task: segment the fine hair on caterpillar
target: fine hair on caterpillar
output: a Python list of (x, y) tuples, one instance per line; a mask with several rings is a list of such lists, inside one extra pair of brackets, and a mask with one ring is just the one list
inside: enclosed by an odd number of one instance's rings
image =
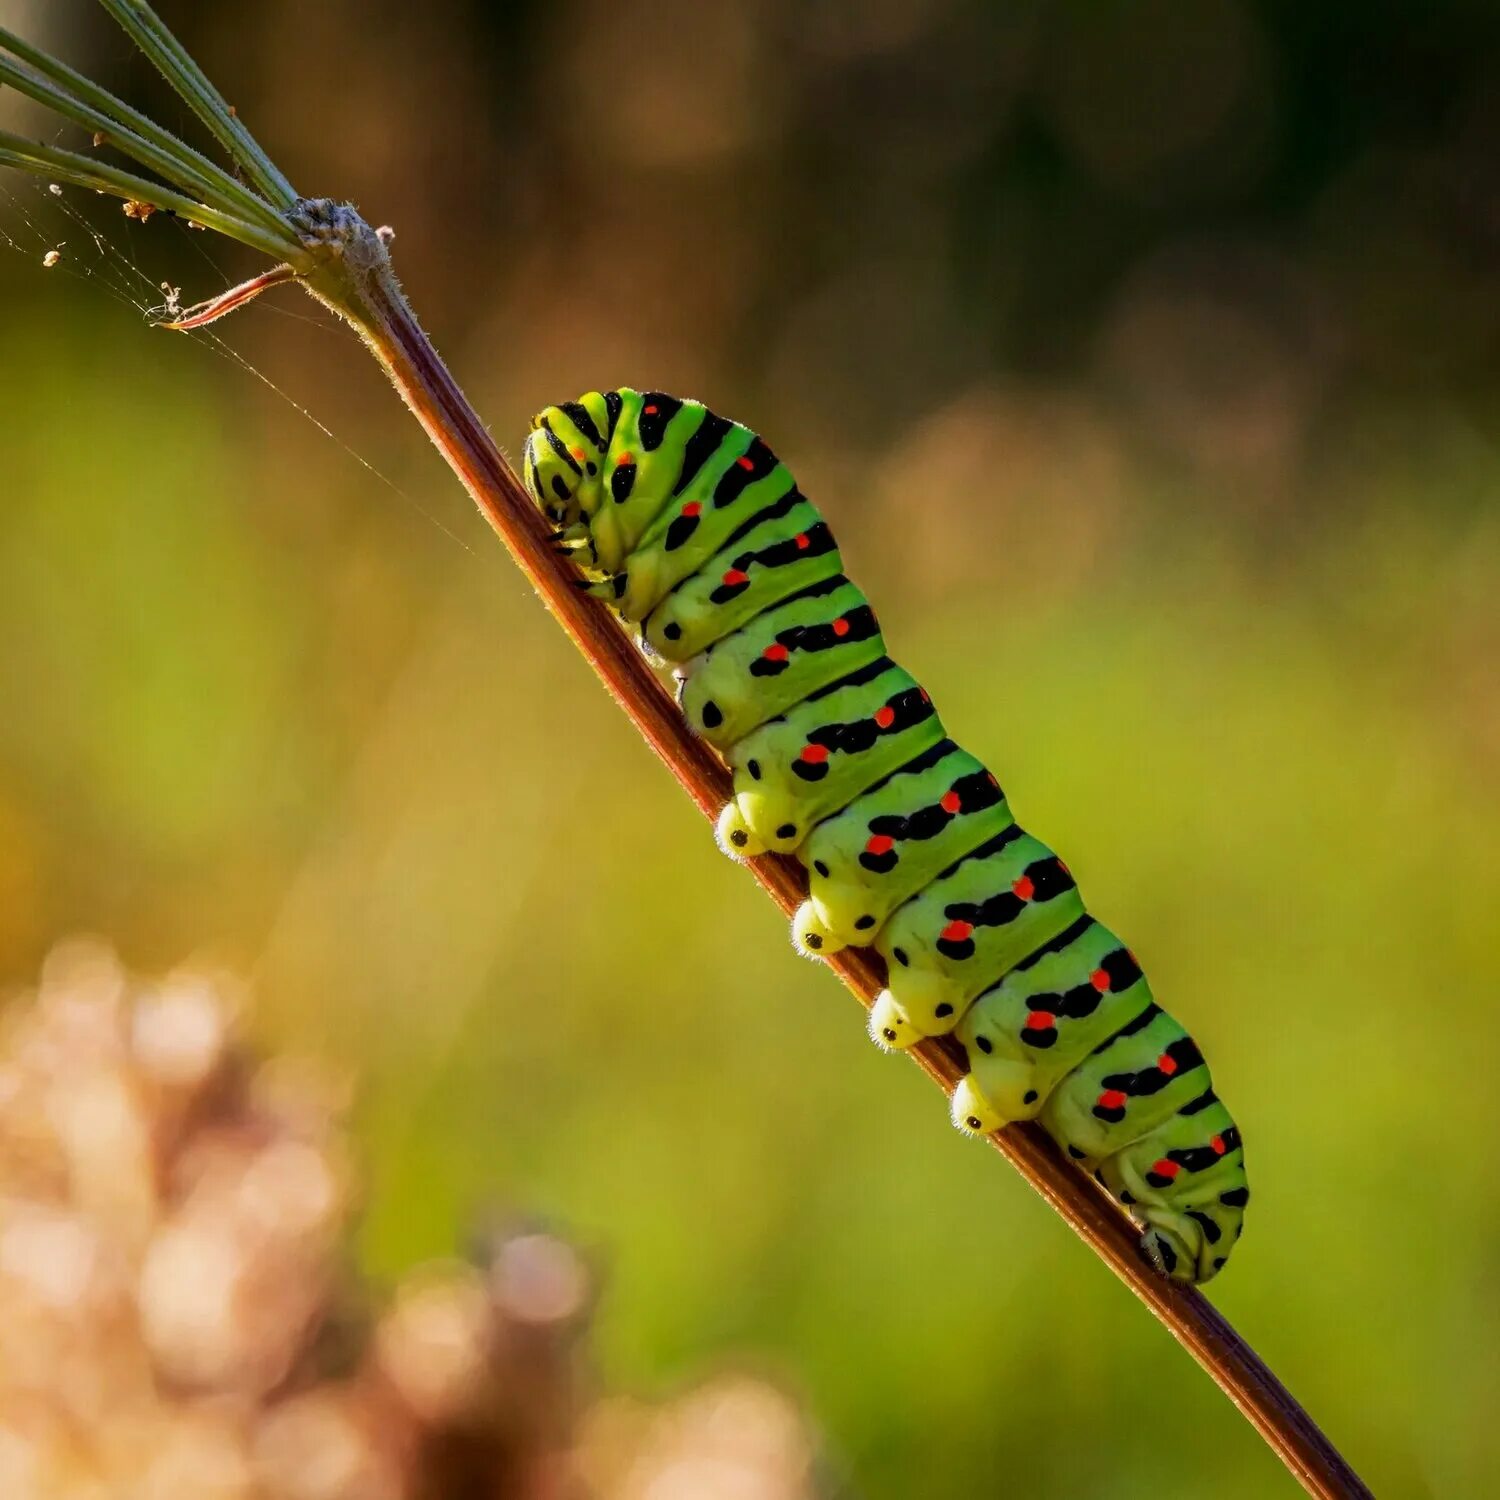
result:
[(716, 824), (720, 846), (737, 860), (771, 851), (794, 854), (808, 872), (808, 894), (793, 920), (793, 943), (810, 958), (868, 945), (884, 960), (888, 981), (869, 1014), (870, 1036), (888, 1050), (951, 1033), (966, 1049), (969, 1070), (951, 1098), (955, 1125), (975, 1135), (1033, 1118), (1128, 1211), (1143, 1231), (1142, 1252), (1159, 1271), (1179, 1281), (1205, 1282), (1221, 1268), (1240, 1233), (1248, 1196), (1239, 1131), (1212, 1087), (1205, 1061), (1183, 1027), (1159, 1007), (1132, 952), (1087, 910), (1069, 866), (1017, 823), (995, 775), (949, 736), (929, 695), (889, 654), (873, 609), (849, 579), (829, 527), (761, 437), (692, 400), (620, 387), (548, 408), (534, 419), (524, 456), (525, 483), (590, 594), (606, 602), (677, 675), (679, 706), (689, 727), (722, 755), (733, 775), (733, 794)]

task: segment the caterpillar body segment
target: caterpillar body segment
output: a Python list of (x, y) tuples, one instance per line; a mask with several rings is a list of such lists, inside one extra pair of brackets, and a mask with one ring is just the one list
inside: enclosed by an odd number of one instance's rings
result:
[(1103, 1186), (1148, 1228), (1142, 1246), (1160, 1269), (1181, 1280), (1206, 1281), (1221, 1269), (1242, 1231), (1244, 1210), (1249, 1198), (1240, 1134), (1224, 1104), (1208, 1087), (1148, 1134), (1099, 1162), (1094, 1174)]
[(1211, 1088), (1202, 1055), (1180, 1024), (1153, 1003), (1095, 1051), (1048, 1096), (1042, 1112), (1086, 1160), (1101, 1161), (1150, 1134)]
[[(702, 495), (703, 481), (695, 482), (669, 506), (628, 554), (628, 584), (619, 612), (629, 621), (640, 622), (682, 579), (705, 570), (723, 551), (731, 554), (717, 573), (716, 602), (727, 602), (748, 585), (748, 571), (767, 566), (759, 554), (773, 548), (789, 562), (810, 549), (811, 538), (804, 547), (780, 534), (783, 524), (802, 506), (812, 509), (797, 493), (786, 468), (773, 461), (768, 468), (763, 460), (767, 450), (753, 446), (721, 476), (711, 492)], [(738, 467), (751, 464), (754, 472)], [(749, 475), (751, 483), (737, 483)]]
[(881, 931), (875, 946), (887, 961), (889, 991), (899, 1015), (923, 1037), (947, 1033), (957, 1025), (975, 997), (1085, 914), (1072, 875), (1051, 850), (1013, 823), (940, 876), (897, 910)]
[[(798, 495), (766, 508), (774, 514), (756, 521), (744, 534), (737, 534), (697, 572), (673, 588), (643, 621), (643, 639), (652, 652), (670, 662), (684, 662), (747, 623), (769, 607), (843, 574), (843, 564), (827, 524), (818, 519), (816, 509)], [(786, 526), (797, 527), (789, 538), (782, 534)]]
[(1116, 936), (1094, 918), (1084, 916), (1009, 971), (1000, 982), (979, 995), (955, 1029), (972, 1068), (965, 1087), (954, 1095), (953, 1114), (960, 1128), (988, 1132), (1014, 1120), (1035, 1118), (1052, 1092), (1096, 1051), (1131, 1025), (1153, 1002), (1151, 992), (1133, 957)]
[(845, 946), (870, 944), (891, 913), (949, 866), (1010, 825), (1013, 819), (997, 779), (973, 757), (945, 738), (815, 828), (799, 853), (809, 872), (809, 897), (794, 921), (794, 938), (807, 951), (829, 953)]
[(855, 585), (839, 574), (770, 608), (687, 663), (681, 677), (680, 706), (693, 728), (719, 750), (727, 749), (769, 719), (785, 713), (806, 698), (885, 657), (885, 647), (872, 611)]
[(928, 696), (903, 669), (883, 657), (825, 687), (728, 748), (725, 755), (734, 773), (734, 802), (753, 837), (767, 849), (790, 853), (804, 841), (818, 822), (846, 806), (852, 799), (945, 737)]
[(1143, 1231), (1142, 1251), (1165, 1276), (1203, 1282), (1218, 1272), (1240, 1232), (1248, 1196), (1239, 1135), (1190, 1036), (1157, 1005), (1131, 952), (1087, 912), (1066, 864), (1017, 824), (994, 775), (950, 739), (926, 692), (891, 659), (869, 602), (847, 577), (832, 532), (761, 438), (693, 401), (621, 388), (548, 408), (534, 419), (524, 458), (525, 482), (591, 591), (639, 628), (644, 647), (675, 668), (686, 722), (723, 754), (733, 773), (733, 794), (716, 827), (721, 846), (734, 857), (793, 851), (808, 871), (809, 895), (793, 920), (796, 945), (811, 956), (871, 943), (886, 961), (887, 985), (869, 1012), (871, 1038), (894, 1050), (955, 1030), (971, 1068), (951, 1099), (955, 1124), (968, 1132), (990, 1132), (1016, 1120), (1035, 1119), (1126, 1208)]

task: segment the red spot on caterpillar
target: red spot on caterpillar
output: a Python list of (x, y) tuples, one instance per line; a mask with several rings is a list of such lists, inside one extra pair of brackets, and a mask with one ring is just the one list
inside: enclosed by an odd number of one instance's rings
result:
[(1225, 1154), (1227, 1148), (1222, 1136), (1216, 1134), (1210, 1141), (1210, 1145), (1216, 1155), (1221, 1155)]
[(1071, 875), (1068, 866), (1062, 861), (1058, 859), (1057, 864), (1059, 871), (1065, 875)]
[(894, 846), (895, 841), (893, 837), (886, 835), (874, 835), (868, 840), (864, 851), (874, 856), (880, 856), (890, 851)]
[(952, 942), (960, 942), (969, 938), (973, 930), (972, 924), (962, 920), (953, 920), (940, 933), (940, 939)]
[(961, 809), (961, 797), (956, 791), (950, 790), (941, 797), (939, 804), (943, 811), (950, 814), (957, 814)]
[(583, 449), (579, 448), (572, 448), (571, 453), (573, 458), (580, 463), (584, 461), (585, 457), (585, 453)]
[(829, 752), (825, 746), (814, 744), (803, 747), (799, 757), (802, 761), (811, 764), (820, 764), (828, 760)]
[(784, 644), (775, 643), (765, 649), (763, 655), (765, 659), (773, 661), (786, 661), (789, 655), (788, 649)]
[(643, 411), (643, 415), (655, 415), (658, 411), (658, 407), (654, 404), (644, 406)]
[(794, 540), (798, 550), (806, 550), (810, 545), (810, 539), (806, 533), (799, 533), (795, 536)]
[(887, 704), (876, 710), (873, 716), (875, 724), (882, 729), (888, 728), (894, 723), (896, 715), (895, 710)]
[(1013, 882), (1012, 891), (1021, 901), (1030, 901), (1034, 893), (1034, 884), (1030, 877), (1023, 875)]
[(1150, 1170), (1153, 1174), (1170, 1180), (1175, 1178), (1181, 1170), (1179, 1164), (1168, 1159), (1164, 1158), (1156, 1161)]
[(629, 451), (622, 453), (618, 461), (617, 467), (621, 467), (632, 466), (635, 462), (633, 454)]
[(754, 466), (754, 462), (749, 456), (745, 455), (736, 459), (736, 462), (739, 467), (748, 471), (753, 470)]
[(835, 636), (842, 637), (848, 634), (850, 627), (849, 622), (844, 617), (839, 617), (832, 622), (832, 629)]
[(1122, 1091), (1110, 1089), (1104, 1091), (1098, 1096), (1097, 1105), (1102, 1108), (1110, 1110), (1121, 1108), (1126, 1102), (1127, 1096)]
[(722, 583), (727, 586), (736, 586), (748, 582), (748, 574), (737, 568), (731, 568), (722, 575)]
[(1169, 1076), (1174, 1075), (1178, 1068), (1177, 1061), (1167, 1054), (1163, 1054), (1158, 1058), (1156, 1066), (1160, 1071)]
[(1025, 1029), (1034, 1030), (1048, 1030), (1054, 1027), (1056, 1018), (1053, 1013), (1042, 1011), (1037, 1011), (1029, 1014), (1025, 1024)]
[(991, 772), (986, 773), (989, 784), (995, 789), (999, 791), (999, 785), (997, 777)]
[(1108, 973), (1101, 968), (1093, 971), (1090, 976), (1090, 983), (1099, 993), (1105, 993), (1109, 991), (1111, 982)]
[(685, 505), (682, 510), (683, 517), (696, 518), (701, 514), (702, 508), (701, 502), (695, 501)]
[(930, 703), (930, 696), (925, 689), (919, 689), (921, 700), (925, 703)]

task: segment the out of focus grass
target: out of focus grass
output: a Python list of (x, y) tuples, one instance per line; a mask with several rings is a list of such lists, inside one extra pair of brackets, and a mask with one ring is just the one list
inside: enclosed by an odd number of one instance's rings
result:
[[(142, 964), (206, 944), (256, 968), (276, 1006), (267, 1029), (370, 1069), (368, 1263), (385, 1272), (446, 1249), (485, 1205), (526, 1204), (595, 1240), (609, 1269), (600, 1333), (612, 1384), (667, 1384), (729, 1356), (762, 1362), (797, 1381), (865, 1494), (988, 1491), (999, 1472), (1014, 1493), (1269, 1495), (1288, 1484), (1223, 1399), (992, 1154), (961, 1142), (916, 1070), (875, 1054), (839, 986), (792, 955), (777, 915), (730, 864), (452, 494), (422, 478), (424, 498), (477, 547), (467, 554), (329, 447), (311, 448), (312, 488), (273, 479), (256, 449), (264, 423), (291, 421), (238, 381), (205, 387), (203, 356), (102, 325), (71, 301), (11, 328), (3, 389), (13, 484), (0, 520), (0, 662), (5, 970), (21, 973), (52, 933), (83, 921), (119, 933)], [(1498, 544), (1493, 523), (1441, 500), (1326, 532), (1284, 560), (1254, 561), (1211, 507), (1166, 526), (1136, 490), (1107, 524), (1082, 504), (1063, 527), (1020, 494), (990, 519), (982, 557), (961, 543), (916, 557), (892, 506), (815, 488), (876, 595), (888, 634), (965, 741), (992, 758), (1023, 817), (1066, 852), (1097, 911), (1132, 938), (1165, 1001), (1191, 1021), (1246, 1132), (1256, 1194), (1248, 1234), (1214, 1295), (1386, 1494), (1473, 1494), (1496, 1459), (1482, 1372), (1498, 1332), (1490, 1273), (1499, 1206), (1486, 1058), (1500, 1037), (1494, 1003), (1495, 687), (1477, 667)]]

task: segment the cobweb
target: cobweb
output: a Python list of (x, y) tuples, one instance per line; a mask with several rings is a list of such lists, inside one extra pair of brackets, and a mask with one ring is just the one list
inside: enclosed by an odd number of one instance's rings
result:
[[(185, 305), (230, 288), (234, 284), (209, 249), (210, 234), (191, 228), (170, 212), (159, 211), (150, 217), (169, 220), (172, 231), (189, 245), (204, 269), (203, 283), (185, 297), (183, 287), (156, 278), (139, 265), (132, 234), (108, 229), (91, 219), (79, 204), (97, 197), (84, 190), (15, 173), (0, 172), (0, 248), (13, 252), (34, 267), (36, 275), (67, 276), (94, 294), (103, 294), (154, 326), (175, 315)], [(308, 406), (250, 360), (216, 329), (203, 328), (180, 334), (268, 388), (366, 472), (472, 556), (473, 550), (456, 532), (387, 475), (360, 450), (340, 436)], [(245, 315), (268, 314), (301, 322), (342, 337), (346, 333), (333, 319), (311, 316), (262, 298)], [(216, 327), (233, 328), (231, 321)]]

